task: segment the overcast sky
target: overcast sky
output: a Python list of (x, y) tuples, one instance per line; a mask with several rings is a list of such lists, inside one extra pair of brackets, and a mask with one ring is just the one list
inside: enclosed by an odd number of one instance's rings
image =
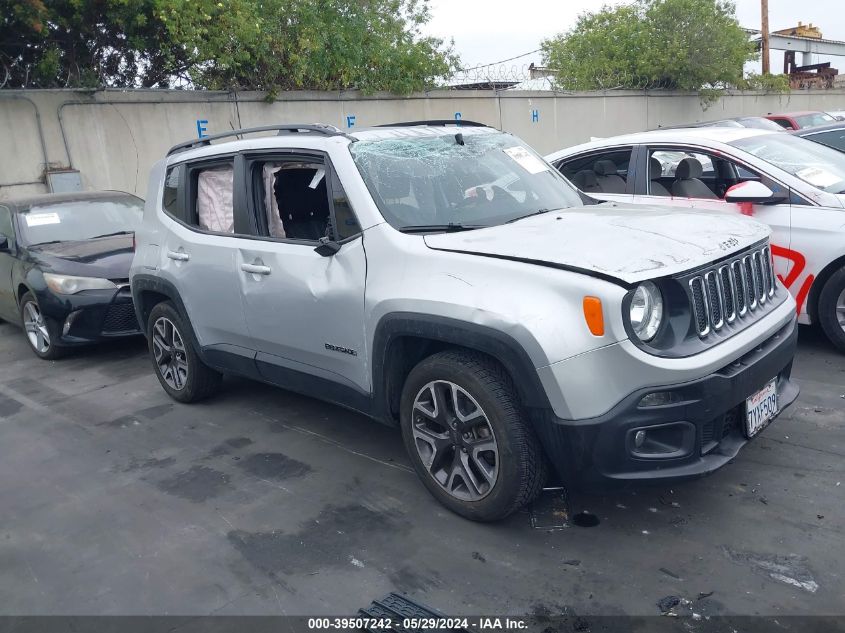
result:
[[(571, 28), (580, 12), (599, 9), (605, 3), (598, 0), (532, 0), (525, 2), (514, 0), (430, 0), (433, 18), (425, 31), (448, 40), (454, 39), (456, 51), (460, 54), (465, 67), (494, 62), (518, 55), (538, 48), (542, 39)], [(842, 0), (769, 0), (769, 19), (771, 31), (796, 25), (799, 20), (819, 26), (825, 38), (845, 40), (845, 13)], [(760, 0), (737, 0), (737, 16), (742, 26), (760, 29)], [(773, 51), (771, 62), (773, 73), (782, 70), (782, 53)], [(533, 54), (507, 64), (540, 63), (539, 54)], [(845, 58), (832, 58), (833, 65), (845, 73)]]

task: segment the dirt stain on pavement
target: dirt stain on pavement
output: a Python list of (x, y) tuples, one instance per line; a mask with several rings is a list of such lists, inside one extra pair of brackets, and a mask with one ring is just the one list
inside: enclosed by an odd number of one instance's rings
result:
[(4, 418), (12, 416), (23, 408), (23, 405), (18, 401), (0, 394), (0, 418)]
[(261, 479), (276, 480), (281, 480), (304, 476), (313, 470), (309, 465), (289, 457), (281, 453), (260, 453), (250, 455), (241, 461), (238, 466), (248, 473)]
[(173, 410), (174, 406), (173, 404), (164, 404), (150, 407), (137, 411), (136, 414), (149, 419), (156, 419), (168, 413)]
[(229, 475), (205, 466), (195, 466), (190, 469), (158, 482), (157, 487), (164, 492), (176, 496), (195, 502), (203, 502), (218, 495), (225, 489), (229, 482)]
[[(241, 449), (253, 443), (252, 439), (244, 437), (234, 437), (226, 440), (211, 449), (207, 455), (202, 459), (212, 459), (232, 454), (233, 450)], [(238, 456), (236, 459), (240, 459)]]
[(401, 536), (404, 525), (401, 520), (389, 514), (375, 511), (360, 505), (328, 506), (313, 520), (306, 522), (300, 531), (294, 533), (272, 532), (251, 532), (235, 530), (228, 533), (228, 540), (251, 564), (272, 576), (278, 573), (289, 574), (312, 573), (327, 567), (349, 567), (352, 555), (357, 560), (366, 559), (365, 552), (372, 546), (381, 551), (383, 545), (378, 536), (388, 534)]

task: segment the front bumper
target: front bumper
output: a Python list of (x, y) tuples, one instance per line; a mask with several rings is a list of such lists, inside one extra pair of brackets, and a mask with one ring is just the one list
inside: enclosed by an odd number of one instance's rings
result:
[[(798, 329), (794, 318), (766, 341), (731, 364), (703, 378), (689, 382), (648, 387), (630, 394), (603, 416), (582, 420), (564, 420), (550, 413), (537, 427), (550, 459), (566, 482), (584, 488), (603, 487), (609, 484), (648, 481), (656, 482), (694, 478), (709, 474), (729, 462), (748, 441), (744, 432), (745, 400), (776, 377), (779, 413), (784, 411), (798, 396), (799, 388), (790, 378), (793, 357), (797, 346)], [(631, 439), (638, 429), (667, 429), (667, 434), (681, 438), (678, 452), (645, 457), (638, 454)], [(641, 406), (642, 397), (655, 392), (671, 392), (672, 403), (648, 407)]]
[(127, 285), (115, 290), (88, 291), (72, 295), (57, 295), (47, 290), (37, 293), (39, 305), (46, 319), (52, 340), (59, 346), (71, 346), (88, 344), (105, 340), (141, 334), (135, 313), (131, 293)]

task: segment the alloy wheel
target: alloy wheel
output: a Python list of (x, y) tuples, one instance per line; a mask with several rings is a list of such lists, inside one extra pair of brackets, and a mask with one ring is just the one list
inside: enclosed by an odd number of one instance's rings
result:
[(437, 380), (426, 384), (418, 393), (414, 401), (412, 415), (412, 432), (417, 453), (431, 476), (448, 494), (463, 501), (477, 501), (487, 496), (496, 484), (499, 470), (499, 456), (497, 442), (488, 417), (476, 400), (463, 388), (451, 381)]
[(182, 336), (172, 321), (165, 317), (160, 317), (155, 322), (153, 328), (152, 344), (155, 361), (162, 378), (172, 388), (178, 391), (184, 388), (187, 382), (189, 370), (185, 348)]
[(843, 289), (838, 298), (835, 307), (836, 317), (839, 324), (842, 329), (845, 330), (845, 289)]
[(43, 317), (37, 304), (29, 300), (24, 306), (24, 328), (28, 338), (33, 348), (40, 354), (46, 354), (50, 348), (50, 339), (49, 332)]

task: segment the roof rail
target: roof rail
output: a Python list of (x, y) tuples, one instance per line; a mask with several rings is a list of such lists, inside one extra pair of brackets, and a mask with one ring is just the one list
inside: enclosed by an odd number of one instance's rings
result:
[(308, 134), (316, 134), (326, 136), (345, 136), (344, 132), (334, 126), (323, 124), (281, 124), (275, 125), (238, 129), (227, 132), (216, 134), (185, 142), (175, 145), (169, 149), (167, 156), (199, 147), (211, 145), (211, 141), (253, 133), (276, 131), (278, 135), (303, 133)]
[(457, 119), (435, 119), (433, 120), (425, 120), (405, 122), (400, 122), (378, 125), (374, 127), (395, 127), (418, 126), (441, 126), (452, 125), (470, 127), (492, 127), (485, 124), (469, 120)]

